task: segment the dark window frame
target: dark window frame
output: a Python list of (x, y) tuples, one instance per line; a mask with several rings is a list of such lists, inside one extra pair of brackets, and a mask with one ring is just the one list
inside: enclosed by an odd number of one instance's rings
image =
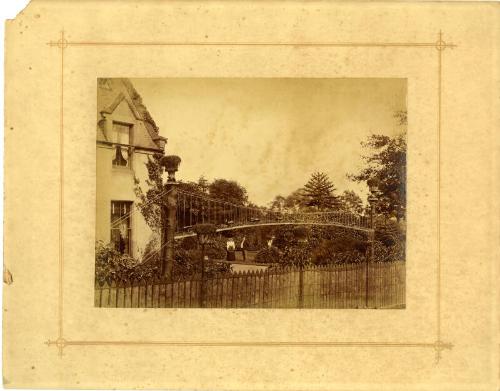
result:
[[(132, 255), (132, 238), (133, 234), (132, 223), (133, 225), (132, 216), (133, 201), (123, 200), (111, 200), (110, 207), (110, 242), (115, 249), (122, 254)], [(127, 236), (124, 239), (123, 232), (123, 224), (125, 227)]]
[[(115, 131), (115, 125), (117, 125), (128, 128), (128, 143), (123, 143), (119, 136), (117, 140), (113, 139), (112, 142), (115, 152), (112, 162), (112, 167), (120, 169), (132, 169), (132, 158), (133, 150), (132, 146), (133, 130), (133, 124), (128, 123), (120, 121), (112, 121), (112, 135), (114, 139), (117, 134), (120, 135), (120, 133)], [(122, 151), (125, 149), (128, 155), (127, 159), (124, 158)]]

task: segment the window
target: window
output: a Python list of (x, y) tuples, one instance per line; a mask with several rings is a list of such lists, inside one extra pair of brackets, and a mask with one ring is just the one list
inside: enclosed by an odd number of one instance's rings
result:
[(130, 158), (129, 148), (116, 145), (115, 150), (115, 156), (112, 162), (113, 167), (130, 167), (130, 163), (131, 157)]
[(127, 124), (118, 123), (114, 122), (113, 125), (112, 139), (110, 140), (114, 143), (116, 143), (115, 148), (116, 153), (112, 163), (114, 167), (130, 167), (130, 148), (129, 148), (131, 136), (131, 126)]
[(133, 203), (129, 201), (111, 201), (111, 242), (115, 249), (122, 254), (131, 254), (132, 233), (131, 224), (131, 212)]
[(112, 140), (110, 140), (114, 143), (121, 144), (130, 145), (130, 133), (131, 127), (130, 125), (121, 123), (113, 122), (113, 129)]

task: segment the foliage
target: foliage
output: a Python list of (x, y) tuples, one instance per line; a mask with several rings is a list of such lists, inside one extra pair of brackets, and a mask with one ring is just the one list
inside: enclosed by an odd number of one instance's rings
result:
[(186, 181), (178, 180), (177, 182), (177, 186), (180, 191), (182, 191), (190, 193), (195, 195), (206, 196), (206, 193), (202, 186), (198, 185), (200, 184), (195, 182), (190, 181)]
[(316, 207), (319, 210), (331, 209), (335, 204), (336, 200), (336, 196), (334, 195), (335, 187), (326, 174), (321, 172), (316, 172), (311, 175), (311, 177), (304, 187), (303, 192), (303, 196), (306, 206)]
[(145, 164), (148, 172), (148, 177), (145, 181), (148, 186), (148, 190), (144, 193), (137, 178), (135, 178), (135, 183), (134, 192), (139, 201), (135, 204), (143, 216), (147, 224), (153, 231), (158, 232), (162, 225), (162, 210), (161, 206), (164, 200), (163, 196), (165, 189), (162, 179), (162, 172), (163, 172), (160, 161), (164, 155), (159, 154), (154, 154), (152, 158), (148, 155), (148, 160)]
[(398, 111), (394, 113), (394, 118), (396, 118), (399, 125), (406, 126), (408, 121), (407, 120), (407, 111)]
[[(276, 228), (274, 233), (276, 237), (273, 243), (277, 251), (262, 251), (261, 258), (269, 263), (277, 263), (282, 266), (313, 264), (319, 265), (345, 263), (364, 262), (370, 249), (368, 239), (365, 233), (334, 227), (313, 226), (308, 228), (300, 227), (302, 232), (291, 226), (283, 226)], [(374, 261), (383, 262), (405, 259), (404, 250), (404, 236), (396, 224), (386, 223), (389, 228), (381, 229), (375, 242)], [(384, 239), (386, 232), (390, 232), (395, 241), (388, 245), (388, 241)]]
[[(378, 183), (379, 201), (377, 204), (377, 212), (390, 216), (395, 216), (398, 220), (405, 217), (406, 209), (406, 133), (404, 130), (400, 135), (393, 137), (382, 135), (374, 134), (369, 137), (367, 141), (362, 143), (363, 147), (372, 152), (362, 157), (368, 165), (358, 173), (348, 175), (349, 178), (357, 182), (364, 182), (373, 181)], [(407, 121), (406, 112), (398, 112), (395, 115), (401, 125), (405, 126)]]
[[(123, 275), (125, 279), (136, 278), (160, 278), (161, 252), (157, 250), (161, 247), (158, 238), (164, 224), (165, 218), (162, 207), (166, 199), (165, 194), (166, 189), (162, 179), (163, 171), (162, 163), (174, 166), (180, 163), (180, 158), (173, 156), (164, 157), (161, 153), (148, 157), (146, 164), (148, 176), (144, 183), (148, 186), (147, 191), (142, 190), (140, 181), (135, 177), (135, 194), (139, 201), (136, 204), (148, 225), (156, 234), (154, 241), (147, 244), (141, 262), (126, 256), (120, 257), (116, 254), (101, 251), (102, 255), (98, 262), (96, 257), (96, 270), (98, 270), (98, 279), (104, 276), (115, 281), (117, 275)], [(204, 196), (208, 194), (213, 197), (241, 205), (247, 204), (247, 196), (246, 189), (233, 180), (218, 179), (209, 184), (202, 175), (197, 182), (177, 182), (178, 189), (187, 192)], [(193, 278), (201, 274), (201, 255), (196, 237), (175, 242), (175, 250), (172, 274), (174, 280)], [(226, 258), (226, 241), (221, 237), (211, 237), (209, 242), (205, 247), (205, 253), (210, 258), (206, 265), (205, 275), (208, 277), (230, 272), (230, 265), (213, 262), (211, 261)], [(195, 203), (189, 213), (205, 213), (202, 206)], [(204, 232), (208, 229), (212, 234), (214, 229), (205, 225), (198, 225), (196, 229)], [(186, 225), (186, 220), (179, 223)]]
[(221, 243), (216, 242), (212, 242), (205, 248), (206, 254), (209, 258), (210, 259), (217, 260), (221, 260), (226, 258), (226, 243), (225, 241)]
[(188, 236), (179, 241), (178, 247), (183, 249), (186, 250), (194, 250), (198, 248), (198, 241), (196, 237), (194, 236)]
[(346, 190), (339, 198), (340, 209), (347, 212), (355, 214), (363, 214), (363, 203), (361, 198), (355, 192), (350, 190)]
[(364, 251), (359, 251), (355, 249), (344, 250), (342, 251), (337, 248), (338, 243), (326, 240), (322, 240), (317, 248), (313, 249), (311, 259), (313, 264), (318, 265), (352, 263), (364, 262), (366, 254)]
[[(173, 280), (181, 280), (195, 278), (199, 278), (201, 275), (201, 259), (202, 255), (199, 249), (185, 250), (179, 247), (175, 252), (175, 261), (173, 267)], [(211, 278), (229, 273), (230, 273), (230, 264), (213, 262), (213, 260), (225, 258), (225, 248), (223, 251), (220, 247), (214, 246), (207, 246), (205, 253), (209, 257), (209, 261), (205, 263), (205, 278)]]
[(292, 246), (297, 244), (297, 242), (293, 230), (293, 226), (289, 225), (285, 225), (277, 228), (275, 233), (275, 237), (273, 243), (273, 245), (282, 250), (283, 250), (287, 247)]
[(211, 224), (198, 224), (193, 227), (194, 232), (198, 235), (210, 235), (215, 233), (216, 232), (216, 228), (215, 225)]
[[(147, 245), (141, 262), (125, 254), (121, 254), (110, 245), (106, 245), (102, 242), (96, 242), (96, 279), (98, 283), (128, 281), (161, 278), (161, 252), (157, 251), (158, 240), (155, 238)], [(180, 280), (198, 278), (201, 274), (201, 252), (198, 247), (196, 238), (186, 238), (180, 242), (176, 242), (173, 267), (172, 280)], [(205, 266), (205, 277), (210, 278), (230, 272), (230, 264), (212, 262), (211, 260), (224, 259), (226, 254), (225, 242), (215, 240), (206, 245), (205, 252), (209, 259)]]
[(311, 253), (309, 248), (307, 245), (301, 244), (302, 245), (291, 246), (287, 246), (284, 250), (281, 255), (278, 259), (280, 266), (304, 266), (311, 263)]
[(153, 234), (151, 238), (146, 245), (144, 250), (142, 254), (142, 262), (146, 261), (153, 257), (156, 253), (158, 248), (160, 248), (160, 235), (158, 234)]
[(284, 208), (291, 210), (296, 210), (300, 209), (304, 206), (306, 202), (304, 198), (303, 191), (302, 189), (298, 189), (293, 192), (285, 198)]
[(270, 204), (270, 210), (276, 212), (281, 212), (284, 210), (286, 202), (286, 198), (278, 194)]
[(247, 190), (237, 182), (232, 180), (220, 179), (216, 179), (208, 186), (208, 190), (211, 197), (214, 198), (238, 205), (246, 205), (248, 201)]
[[(335, 189), (325, 173), (315, 173), (311, 178), (304, 188), (296, 190), (286, 197), (279, 195), (269, 204), (272, 211), (309, 211), (329, 209), (336, 208), (334, 209), (356, 214), (362, 214), (364, 209), (362, 200), (358, 194), (351, 190), (346, 190), (339, 197), (334, 194)], [(319, 175), (324, 179), (315, 179)], [(330, 190), (327, 189), (331, 186)]]
[(385, 246), (381, 241), (374, 241), (374, 262), (388, 262), (405, 260), (405, 246), (404, 242), (398, 242), (391, 246)]
[(198, 180), (197, 185), (201, 192), (201, 193), (206, 194), (208, 194), (209, 185), (209, 181), (202, 175), (201, 175)]
[(129, 281), (135, 279), (150, 278), (159, 273), (158, 266), (150, 263), (142, 264), (128, 255), (126, 254), (121, 254), (110, 245), (106, 245), (101, 241), (96, 242), (95, 274), (97, 282), (101, 284), (107, 281)]
[(390, 220), (383, 221), (377, 220), (375, 227), (375, 240), (382, 242), (386, 247), (392, 246), (399, 242), (404, 241), (403, 233), (399, 227), (397, 222)]
[(300, 242), (307, 240), (307, 238), (309, 234), (309, 229), (304, 226), (295, 226), (293, 229), (293, 233), (295, 238)]
[(279, 262), (280, 256), (281, 255), (279, 251), (276, 247), (267, 247), (262, 249), (257, 253), (255, 257), (255, 261), (258, 263), (268, 263), (266, 264)]
[[(230, 234), (238, 245), (245, 236), (245, 249), (250, 250), (259, 250), (255, 257), (256, 262), (285, 266), (314, 264), (319, 265), (364, 262), (367, 254), (370, 249), (367, 235), (363, 232), (355, 231), (345, 228), (318, 226), (302, 226), (285, 225), (273, 227), (255, 227), (234, 231)], [(379, 219), (376, 223), (374, 261), (383, 262), (405, 259), (404, 246), (404, 232), (395, 221)], [(220, 233), (212, 239), (206, 251), (211, 259), (224, 259), (226, 255), (226, 238)], [(196, 261), (201, 255), (197, 251), (198, 245), (195, 236), (180, 241), (179, 248), (185, 250), (181, 264), (189, 264), (193, 261), (183, 259), (187, 257)], [(266, 241), (274, 236), (273, 245), (270, 249)]]

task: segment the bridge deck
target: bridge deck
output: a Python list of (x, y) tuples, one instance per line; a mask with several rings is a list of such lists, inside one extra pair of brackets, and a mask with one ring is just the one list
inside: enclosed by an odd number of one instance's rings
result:
[[(266, 226), (293, 225), (304, 225), (327, 226), (333, 226), (341, 228), (352, 229), (354, 230), (368, 233), (373, 231), (373, 229), (364, 227), (348, 225), (343, 224), (334, 222), (324, 222), (326, 223), (318, 222), (269, 222), (271, 223), (266, 223), (250, 224), (233, 226), (218, 228), (217, 227), (216, 232), (223, 232), (233, 230), (243, 229), (255, 227)], [(177, 240), (185, 238), (190, 237), (196, 236), (196, 233), (191, 231), (192, 232), (179, 233), (179, 232), (175, 234), (175, 239)]]

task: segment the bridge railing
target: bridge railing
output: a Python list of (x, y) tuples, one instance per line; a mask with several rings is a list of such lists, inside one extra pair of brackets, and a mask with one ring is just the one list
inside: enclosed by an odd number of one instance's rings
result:
[(219, 229), (229, 229), (233, 227), (276, 223), (321, 224), (332, 224), (360, 229), (370, 229), (370, 217), (341, 211), (317, 212), (294, 212), (290, 211), (280, 212), (262, 208), (244, 206), (188, 192), (180, 189), (177, 196), (176, 230), (178, 234), (191, 232), (193, 227), (197, 224), (213, 224)]

